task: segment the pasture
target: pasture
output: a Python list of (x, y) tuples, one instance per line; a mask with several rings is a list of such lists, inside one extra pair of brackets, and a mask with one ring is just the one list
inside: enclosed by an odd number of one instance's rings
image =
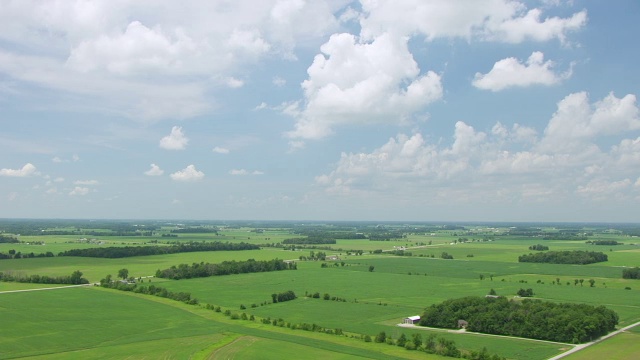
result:
[[(63, 276), (79, 270), (93, 283), (110, 274), (115, 277), (119, 269), (127, 268), (131, 277), (145, 277), (173, 265), (236, 260), (298, 259), (320, 251), (339, 258), (334, 261), (297, 261), (297, 270), (244, 274), (177, 280), (151, 278), (142, 280), (175, 292), (188, 292), (200, 301), (200, 305), (187, 305), (166, 299), (91, 286), (87, 287), (0, 294), (0, 317), (4, 320), (0, 332), (0, 359), (25, 358), (41, 359), (96, 358), (173, 358), (177, 359), (246, 358), (280, 359), (296, 354), (296, 358), (402, 358), (438, 359), (443, 357), (403, 349), (396, 346), (364, 342), (361, 337), (384, 332), (393, 339), (418, 333), (425, 337), (431, 333), (456, 342), (457, 347), (466, 351), (486, 349), (491, 353), (511, 359), (546, 359), (567, 349), (572, 345), (431, 329), (409, 329), (396, 326), (407, 316), (421, 314), (425, 307), (451, 298), (487, 295), (492, 288), (498, 295), (513, 297), (520, 288), (533, 288), (535, 298), (558, 302), (576, 302), (606, 306), (619, 314), (619, 327), (640, 321), (640, 280), (621, 279), (622, 266), (640, 266), (640, 249), (637, 238), (597, 230), (589, 239), (616, 239), (625, 245), (597, 246), (577, 240), (558, 240), (506, 235), (509, 228), (471, 226), (464, 230), (446, 230), (424, 233), (406, 232), (406, 237), (381, 241), (338, 239), (335, 244), (285, 250), (279, 244), (283, 239), (301, 236), (284, 227), (260, 229), (249, 227), (219, 228), (217, 233), (180, 233), (178, 238), (161, 238), (175, 227), (163, 227), (152, 237), (130, 236), (96, 236), (95, 240), (103, 244), (79, 242), (76, 235), (46, 235), (20, 236), (20, 244), (0, 244), (0, 253), (10, 250), (56, 253), (64, 250), (102, 246), (168, 245), (168, 241), (242, 241), (262, 245), (261, 250), (199, 252), (111, 259), (78, 257), (49, 257), (0, 260), (0, 272)], [(602, 251), (608, 255), (608, 262), (586, 265), (519, 263), (518, 256), (531, 252), (527, 247), (542, 243), (552, 250), (577, 250)], [(345, 337), (279, 327), (259, 322), (263, 318), (281, 319), (290, 324), (308, 323), (345, 331)], [(570, 359), (597, 357), (601, 348), (609, 342), (620, 348), (635, 341), (634, 329), (574, 355)], [(221, 307), (222, 311), (256, 316), (256, 321), (236, 320), (204, 308), (206, 304)], [(0, 282), (0, 291), (35, 289), (53, 285)], [(272, 304), (271, 294), (291, 290), (299, 297), (295, 300)], [(411, 256), (391, 255), (391, 251), (401, 248)], [(444, 251), (454, 257), (449, 260), (439, 258)], [(362, 250), (362, 255), (354, 255), (354, 250)], [(321, 298), (311, 297), (316, 291)], [(553, 233), (553, 227), (543, 231)]]

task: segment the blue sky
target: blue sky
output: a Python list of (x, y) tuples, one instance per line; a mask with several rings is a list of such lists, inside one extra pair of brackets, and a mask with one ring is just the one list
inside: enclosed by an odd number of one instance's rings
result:
[(640, 211), (640, 118), (636, 96), (640, 90), (639, 50), (638, 46), (640, 4), (636, 1), (448, 1), (444, 0), (364, 1), (245, 0), (231, 1), (0, 1), (0, 218), (127, 218), (308, 220), (505, 221), (592, 221), (637, 222)]

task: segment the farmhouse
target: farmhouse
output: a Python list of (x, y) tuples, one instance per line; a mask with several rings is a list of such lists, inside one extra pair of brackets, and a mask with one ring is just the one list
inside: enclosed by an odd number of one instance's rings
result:
[(419, 322), (420, 320), (420, 316), (416, 315), (417, 316), (411, 316), (403, 319), (403, 324), (415, 324)]
[(458, 320), (458, 328), (464, 329), (468, 326), (468, 322), (464, 320)]

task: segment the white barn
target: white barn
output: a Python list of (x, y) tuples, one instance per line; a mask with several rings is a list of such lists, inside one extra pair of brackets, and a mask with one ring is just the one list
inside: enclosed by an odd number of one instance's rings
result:
[(415, 324), (419, 322), (420, 320), (420, 316), (416, 315), (417, 316), (411, 316), (403, 319), (403, 324)]

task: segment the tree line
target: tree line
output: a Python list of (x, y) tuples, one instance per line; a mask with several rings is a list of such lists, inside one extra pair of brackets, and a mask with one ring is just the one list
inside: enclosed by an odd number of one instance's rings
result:
[(639, 267), (635, 267), (633, 268), (623, 269), (622, 276), (625, 279), (640, 279), (640, 269)]
[(0, 243), (18, 243), (20, 242), (17, 238), (13, 236), (0, 234)]
[(504, 298), (466, 297), (457, 299), (451, 299), (439, 304), (434, 304), (427, 308), (422, 316), (419, 325), (424, 326), (446, 328), (457, 328), (459, 319), (467, 321), (466, 329), (470, 331), (492, 334), (513, 336), (569, 343), (582, 343), (590, 341), (613, 331), (618, 322), (618, 315), (613, 311), (601, 306), (593, 306), (585, 304), (557, 303), (528, 299), (521, 301), (515, 301)]
[(592, 241), (587, 241), (584, 243), (595, 245), (604, 245), (611, 246), (618, 245), (622, 245), (624, 244), (615, 240), (594, 240)]
[(161, 255), (188, 252), (215, 251), (229, 251), (252, 250), (257, 250), (261, 248), (257, 245), (242, 242), (238, 243), (222, 242), (217, 241), (215, 242), (192, 242), (170, 246), (138, 246), (110, 247), (67, 250), (58, 254), (58, 256), (74, 256), (104, 258), (119, 258), (139, 256)]
[(111, 275), (107, 275), (106, 277), (100, 280), (100, 286), (102, 287), (125, 291), (129, 291), (137, 293), (156, 296), (170, 299), (183, 302), (187, 304), (194, 305), (198, 304), (199, 302), (196, 298), (192, 298), (190, 293), (184, 292), (174, 292), (170, 291), (165, 288), (153, 285), (145, 286), (134, 283), (131, 283), (123, 281), (113, 281)]
[(518, 261), (521, 262), (543, 263), (566, 264), (588, 264), (608, 261), (608, 256), (601, 252), (597, 252), (578, 250), (573, 251), (551, 251), (547, 252), (524, 255), (519, 256)]
[(336, 244), (336, 240), (332, 238), (309, 237), (307, 238), (294, 238), (284, 239), (281, 244), (296, 244), (294, 245), (303, 244)]
[(44, 257), (54, 257), (53, 253), (49, 251), (45, 253), (42, 253), (36, 254), (32, 252), (24, 254), (18, 251), (16, 253), (16, 250), (12, 249), (13, 250), (9, 250), (7, 254), (3, 253), (0, 253), (0, 260), (9, 259), (31, 258), (35, 258), (37, 257), (39, 258)]
[(46, 284), (72, 284), (70, 285), (88, 284), (89, 282), (87, 279), (82, 277), (83, 273), (79, 271), (74, 271), (70, 276), (58, 276), (36, 275), (24, 275), (0, 272), (0, 281), (7, 282), (33, 283)]
[(270, 296), (272, 296), (272, 302), (275, 303), (289, 301), (293, 300), (297, 298), (294, 292), (290, 290), (289, 291), (278, 293), (274, 293)]
[(265, 272), (285, 270), (297, 270), (297, 265), (293, 262), (288, 262), (278, 259), (259, 261), (252, 259), (245, 261), (225, 261), (221, 263), (215, 264), (200, 262), (202, 263), (193, 263), (192, 265), (182, 264), (162, 270), (157, 270), (155, 276), (159, 278), (167, 278), (176, 280), (183, 279), (246, 273)]
[(529, 245), (529, 250), (542, 251), (550, 250), (549, 249), (549, 247), (544, 245), (538, 244), (530, 246)]

